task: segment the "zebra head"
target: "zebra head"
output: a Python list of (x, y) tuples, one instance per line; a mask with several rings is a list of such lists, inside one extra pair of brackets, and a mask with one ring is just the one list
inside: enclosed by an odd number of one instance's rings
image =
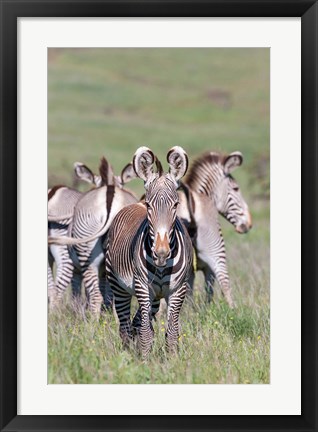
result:
[(190, 169), (185, 182), (191, 190), (207, 196), (212, 199), (219, 213), (223, 215), (229, 222), (233, 224), (237, 232), (242, 233), (248, 232), (252, 226), (251, 216), (247, 205), (240, 191), (238, 184), (232, 176), (231, 173), (243, 163), (243, 155), (239, 152), (234, 152), (225, 156), (216, 152), (208, 152), (195, 160)]
[[(147, 216), (150, 236), (152, 243), (152, 256), (154, 264), (159, 267), (165, 266), (167, 261), (171, 255), (171, 244), (173, 240), (173, 234), (177, 212), (177, 207), (179, 203), (177, 189), (179, 185), (178, 180), (182, 178), (187, 171), (188, 163), (188, 157), (184, 150), (180, 147), (175, 146), (167, 154), (167, 159), (169, 166), (169, 173), (164, 173), (161, 164), (150, 149), (143, 147), (139, 148), (135, 154), (133, 161), (133, 166), (137, 176), (143, 179), (145, 183), (145, 204), (147, 208)], [(157, 172), (154, 172), (154, 163), (157, 168)]]
[(136, 178), (136, 174), (134, 170), (132, 162), (129, 162), (123, 169), (119, 178), (120, 178), (120, 182), (122, 186), (122, 187), (127, 183)]
[(235, 228), (238, 233), (247, 233), (252, 227), (252, 218), (247, 204), (242, 195), (238, 184), (231, 174), (235, 169), (241, 165), (243, 161), (243, 155), (239, 152), (234, 152), (223, 159), (220, 169), (220, 176), (218, 184), (216, 188), (215, 198), (217, 209)]

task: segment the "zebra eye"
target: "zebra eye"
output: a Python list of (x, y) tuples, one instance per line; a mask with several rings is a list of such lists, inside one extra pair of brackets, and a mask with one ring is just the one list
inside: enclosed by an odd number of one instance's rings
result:
[(238, 186), (234, 186), (233, 189), (234, 191), (238, 192), (239, 191), (239, 187)]
[(177, 209), (177, 208), (179, 204), (179, 202), (178, 202), (173, 205), (173, 209)]

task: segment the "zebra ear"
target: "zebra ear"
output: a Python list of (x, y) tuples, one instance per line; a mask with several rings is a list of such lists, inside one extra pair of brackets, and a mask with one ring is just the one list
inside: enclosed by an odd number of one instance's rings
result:
[(176, 146), (175, 146), (168, 151), (167, 156), (167, 160), (169, 164), (169, 173), (173, 175), (177, 181), (178, 180), (181, 179), (185, 174), (188, 168), (188, 158), (187, 154), (183, 149), (182, 147)]
[(225, 174), (229, 174), (230, 173), (241, 165), (243, 161), (243, 157), (241, 153), (241, 152), (236, 151), (227, 156), (224, 161), (224, 170)]
[(133, 164), (133, 168), (135, 172), (138, 177), (143, 179), (146, 183), (150, 176), (153, 172), (153, 166), (155, 158), (154, 154), (153, 153), (149, 148), (145, 147), (140, 147), (135, 153), (132, 164)]
[(123, 188), (123, 184), (122, 181), (121, 176), (115, 176), (114, 174), (113, 180), (114, 186), (119, 188)]
[(74, 171), (76, 175), (79, 179), (87, 182), (91, 184), (95, 184), (95, 177), (99, 177), (98, 176), (94, 176), (93, 172), (85, 165), (83, 163), (79, 162), (75, 162), (74, 165)]
[(120, 178), (121, 178), (121, 182), (123, 185), (129, 182), (135, 178), (136, 178), (136, 173), (134, 170), (133, 165), (130, 161), (122, 170)]
[(103, 181), (102, 177), (99, 175), (94, 175), (94, 179), (93, 184), (97, 187), (102, 187), (100, 186), (105, 185), (105, 183)]

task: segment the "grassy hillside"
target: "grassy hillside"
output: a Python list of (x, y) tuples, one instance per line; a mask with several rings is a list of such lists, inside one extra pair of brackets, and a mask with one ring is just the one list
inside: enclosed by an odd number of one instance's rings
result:
[[(244, 154), (244, 165), (234, 173), (253, 214), (253, 229), (246, 235), (238, 235), (225, 220), (222, 225), (227, 248), (229, 270), (237, 309), (231, 312), (219, 296), (217, 286), (215, 304), (206, 305), (202, 276), (197, 274), (195, 307), (187, 306), (182, 311), (182, 336), (180, 342), (180, 355), (173, 359), (167, 357), (164, 351), (163, 314), (155, 325), (155, 345), (152, 357), (147, 365), (142, 364), (133, 352), (122, 352), (115, 318), (107, 315), (98, 323), (83, 318), (81, 313), (75, 313), (67, 300), (64, 309), (49, 317), (49, 382), (54, 383), (263, 383), (269, 382), (269, 134), (269, 49), (50, 49), (48, 57), (48, 178), (50, 186), (59, 183), (72, 185), (73, 161), (82, 161), (96, 171), (101, 155), (107, 156), (117, 174), (130, 159), (138, 146), (145, 145), (151, 148), (164, 163), (169, 148), (175, 145), (182, 145), (192, 159), (205, 150), (240, 151)], [(141, 180), (135, 180), (128, 186), (140, 195), (144, 190)]]

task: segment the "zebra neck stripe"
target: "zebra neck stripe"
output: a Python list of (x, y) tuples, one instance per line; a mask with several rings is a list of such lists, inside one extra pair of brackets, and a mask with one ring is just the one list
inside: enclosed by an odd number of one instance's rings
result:
[(109, 185), (108, 187), (107, 185), (106, 196), (106, 202), (107, 216), (107, 220), (109, 217), (110, 211), (112, 203), (114, 197), (115, 189), (114, 185)]

